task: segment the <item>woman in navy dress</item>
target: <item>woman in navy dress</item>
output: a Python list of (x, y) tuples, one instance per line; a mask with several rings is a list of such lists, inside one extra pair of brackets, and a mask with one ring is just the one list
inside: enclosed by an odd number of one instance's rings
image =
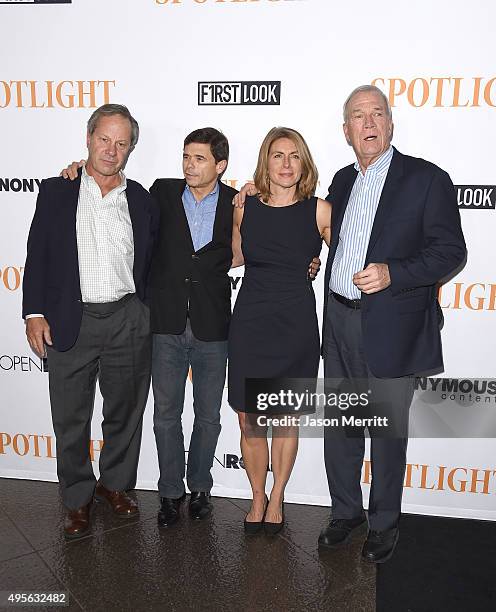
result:
[(271, 456), (274, 484), (268, 500), (265, 490), (269, 453), (266, 430), (255, 425), (255, 407), (245, 405), (245, 378), (316, 378), (318, 373), (320, 344), (314, 292), (307, 274), (309, 262), (320, 253), (323, 239), (329, 246), (331, 207), (329, 203), (314, 196), (318, 174), (307, 145), (300, 133), (288, 128), (273, 128), (263, 140), (253, 181), (259, 195), (247, 197), (244, 208), (235, 208), (233, 230), (233, 266), (245, 264), (245, 274), (236, 302), (230, 326), (228, 384), (230, 405), (237, 411), (241, 430), (241, 452), (253, 495), (252, 506), (245, 519), (245, 532), (254, 534), (264, 525), (266, 533), (275, 534), (282, 528), (284, 492), (295, 461), (298, 445), (298, 430), (294, 427), (273, 427)]

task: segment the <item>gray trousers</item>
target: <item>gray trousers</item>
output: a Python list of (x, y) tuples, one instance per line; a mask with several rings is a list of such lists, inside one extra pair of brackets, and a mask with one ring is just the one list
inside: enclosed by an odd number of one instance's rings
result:
[(100, 481), (110, 490), (125, 490), (135, 487), (141, 439), (142, 420), (150, 385), (151, 367), (151, 340), (148, 308), (135, 296), (127, 296), (118, 302), (107, 304), (84, 304), (80, 332), (74, 347), (62, 353), (48, 347), (49, 386), (53, 426), (56, 438), (57, 458), (57, 470), (63, 503), (70, 509), (77, 509), (90, 501), (93, 495), (96, 481), (91, 464), (89, 449), (96, 383), (97, 378), (103, 399), (103, 417), (102, 428), (104, 444), (99, 457)]
[[(330, 295), (328, 303), (326, 329), (323, 346), (325, 378), (332, 379), (332, 385), (338, 380), (352, 381), (353, 389), (373, 390), (371, 398), (379, 398), (378, 406), (372, 405), (359, 413), (360, 417), (371, 417), (377, 414), (388, 416), (390, 429), (368, 427), (371, 439), (371, 460), (372, 480), (370, 492), (368, 516), (371, 530), (383, 531), (397, 526), (401, 511), (401, 502), (406, 461), (408, 419), (414, 388), (414, 378), (410, 376), (391, 379), (379, 379), (373, 376), (366, 362), (363, 350), (360, 310), (354, 310), (340, 303)], [(365, 444), (365, 428), (337, 428), (327, 427), (324, 433), (324, 445), (325, 463), (332, 505), (333, 519), (349, 519), (358, 516), (363, 511), (362, 494), (360, 483)]]

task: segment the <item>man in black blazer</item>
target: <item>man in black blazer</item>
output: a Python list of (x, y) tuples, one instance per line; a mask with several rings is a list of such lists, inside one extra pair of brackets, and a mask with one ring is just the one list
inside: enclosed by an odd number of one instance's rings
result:
[[(139, 137), (138, 125), (125, 106), (109, 104), (98, 108), (89, 119), (87, 135), (88, 161), (74, 182), (53, 178), (42, 181), (29, 235), (23, 285), (23, 312), (29, 344), (41, 356), (47, 355), (52, 416), (57, 445), (57, 469), (63, 503), (68, 510), (64, 530), (66, 538), (77, 538), (87, 533), (93, 497), (106, 501), (119, 517), (127, 518), (136, 515), (137, 505), (125, 492), (135, 486), (143, 415), (149, 389), (151, 364), (151, 341), (145, 292), (154, 239), (158, 225), (158, 211), (150, 195), (141, 185), (126, 178), (122, 170)], [(89, 454), (91, 419), (97, 377), (104, 401), (102, 427), (104, 442), (99, 461), (100, 479), (96, 485)]]
[[(389, 430), (370, 424), (372, 476), (368, 515), (369, 532), (361, 554), (366, 561), (380, 563), (391, 557), (397, 540), (406, 457), (408, 417), (415, 373), (443, 370), (440, 331), (440, 311), (437, 300), (437, 284), (463, 262), (466, 252), (454, 187), (447, 173), (428, 161), (404, 155), (391, 146), (393, 123), (388, 100), (377, 87), (365, 85), (354, 90), (344, 104), (344, 132), (357, 157), (357, 162), (337, 172), (329, 189), (328, 199), (332, 204), (332, 240), (326, 268), (323, 343), (325, 377), (334, 381), (359, 380), (372, 392), (367, 417), (377, 416), (378, 401), (388, 417)], [(329, 428), (325, 432), (325, 462), (332, 504), (332, 520), (319, 536), (319, 546), (332, 548), (346, 541), (351, 532), (365, 521), (360, 480), (364, 451), (364, 428)]]
[[(208, 127), (195, 130), (185, 138), (183, 153), (183, 179), (157, 179), (149, 190), (160, 209), (160, 222), (156, 247), (152, 259), (149, 290), (153, 339), (152, 380), (154, 399), (154, 426), (160, 473), (158, 485), (160, 498), (158, 521), (159, 527), (170, 527), (180, 519), (180, 505), (185, 498), (184, 475), (190, 492), (189, 511), (193, 519), (203, 519), (211, 513), (210, 491), (213, 484), (211, 473), (216, 445), (220, 431), (220, 412), (226, 372), (228, 328), (231, 314), (231, 286), (228, 272), (232, 263), (232, 200), (237, 191), (219, 181), (228, 164), (229, 146), (226, 137), (216, 129)], [(189, 448), (186, 468), (182, 420), (186, 378), (191, 367), (195, 417)], [(62, 172), (63, 176), (74, 179), (79, 164), (74, 163)]]
[(191, 366), (195, 418), (188, 453), (186, 479), (190, 493), (189, 512), (194, 519), (203, 519), (211, 513), (210, 491), (213, 484), (211, 473), (216, 445), (221, 428), (220, 412), (226, 373), (228, 328), (231, 312), (231, 286), (228, 274), (232, 261), (232, 227), (233, 209), (231, 203), (236, 191), (222, 183), (220, 179), (227, 166), (229, 153), (228, 141), (222, 133), (213, 128), (201, 128), (189, 134), (184, 141), (183, 158), (184, 179), (157, 179), (149, 191), (160, 207), (160, 228), (157, 248), (153, 259), (150, 278), (151, 326), (153, 337), (152, 381), (155, 404), (154, 425), (160, 472), (158, 485), (161, 502), (158, 518), (159, 527), (169, 527), (180, 519), (180, 504), (184, 500), (185, 452), (181, 420), (183, 408), (186, 377)]

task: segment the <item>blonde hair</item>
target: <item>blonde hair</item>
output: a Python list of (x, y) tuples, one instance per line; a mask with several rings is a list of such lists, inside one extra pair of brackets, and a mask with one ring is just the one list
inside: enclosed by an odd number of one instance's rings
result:
[(270, 187), (270, 182), (268, 170), (268, 162), (271, 146), (277, 140), (283, 138), (288, 138), (294, 143), (299, 154), (302, 166), (302, 172), (301, 177), (296, 186), (296, 196), (298, 200), (306, 199), (314, 195), (318, 179), (318, 172), (307, 144), (301, 134), (294, 129), (283, 127), (274, 127), (267, 134), (262, 143), (259, 153), (257, 165), (254, 175), (254, 183), (260, 194), (262, 200), (267, 202), (271, 194)]

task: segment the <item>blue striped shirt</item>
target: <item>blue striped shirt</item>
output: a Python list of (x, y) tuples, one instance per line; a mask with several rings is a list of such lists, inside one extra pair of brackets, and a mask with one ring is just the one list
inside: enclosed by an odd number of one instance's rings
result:
[(339, 240), (331, 271), (329, 290), (350, 299), (357, 299), (361, 298), (361, 292), (352, 282), (353, 275), (364, 268), (369, 241), (375, 216), (387, 174), (393, 155), (393, 149), (391, 145), (374, 163), (369, 166), (363, 174), (357, 161), (354, 166), (358, 173), (352, 189), (340, 229)]
[(219, 184), (217, 182), (214, 190), (198, 203), (187, 184), (182, 196), (182, 200), (192, 239), (194, 250), (197, 251), (207, 244), (212, 240), (217, 205), (219, 194)]

